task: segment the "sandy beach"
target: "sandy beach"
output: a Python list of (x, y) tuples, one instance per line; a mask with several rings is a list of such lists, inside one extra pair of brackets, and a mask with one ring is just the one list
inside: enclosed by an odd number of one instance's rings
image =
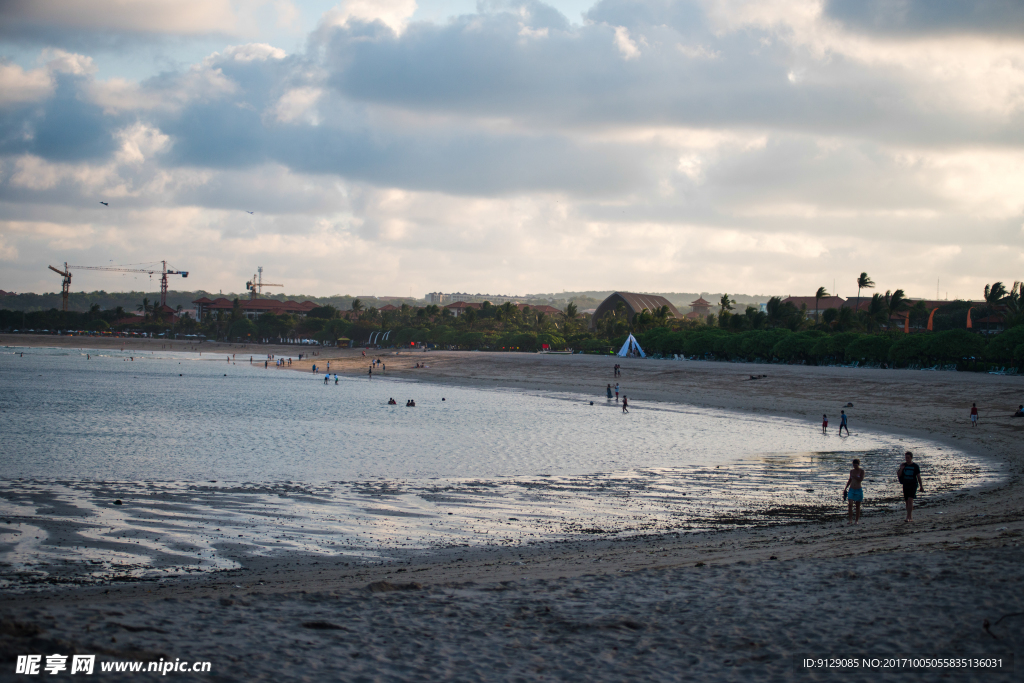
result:
[[(776, 680), (1017, 680), (1018, 672), (958, 668), (921, 674), (898, 668), (807, 671), (797, 663), (803, 658), (930, 657), (1021, 655), (1024, 642), (1022, 575), (1024, 419), (1009, 417), (1024, 397), (1023, 379), (968, 373), (614, 359), (609, 357), (459, 352), (327, 351), (282, 371), (305, 371), (330, 359), (332, 372), (365, 375), (369, 356), (382, 358), (388, 375), (435, 384), (603, 395), (605, 384), (618, 381), (636, 411), (668, 402), (817, 421), (846, 409), (852, 430), (867, 428), (932, 442), (986, 459), (1003, 475), (1000, 485), (971, 490), (940, 507), (923, 506), (906, 525), (901, 511), (874, 512), (853, 528), (836, 517), (780, 527), (541, 544), (519, 547), (453, 548), (411, 556), (405, 563), (350, 565), (314, 557), (253, 561), (238, 570), (191, 577), (7, 593), (0, 598), (2, 678), (26, 679), (13, 674), (17, 654), (92, 653), (101, 661), (176, 659), (211, 662), (211, 672), (193, 676), (207, 680), (541, 680), (748, 680), (754, 675)], [(3, 335), (0, 345), (122, 348), (121, 341)], [(306, 348), (202, 344), (202, 353), (295, 356)], [(869, 473), (868, 493), (897, 488), (889, 473)], [(132, 339), (123, 348), (158, 352), (167, 342)], [(972, 430), (968, 417), (971, 402), (977, 403), (982, 423)], [(918, 455), (928, 487), (928, 453)], [(612, 377), (613, 363), (622, 363), (622, 377)]]

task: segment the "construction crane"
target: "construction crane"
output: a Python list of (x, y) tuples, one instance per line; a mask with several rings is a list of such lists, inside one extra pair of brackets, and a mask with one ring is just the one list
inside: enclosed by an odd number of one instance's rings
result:
[(68, 264), (65, 262), (63, 271), (51, 266), (47, 267), (62, 276), (62, 291), (63, 311), (68, 311), (68, 304), (69, 292), (72, 274), (68, 268)]
[(142, 273), (152, 275), (157, 274), (161, 274), (160, 303), (161, 307), (166, 306), (166, 302), (168, 289), (168, 275), (180, 275), (184, 278), (188, 278), (188, 271), (168, 269), (166, 261), (160, 261), (161, 267), (158, 271), (156, 268), (131, 268), (116, 266), (102, 266), (98, 267), (88, 266), (68, 266), (65, 263), (65, 269), (67, 273), (65, 288), (65, 309), (66, 311), (67, 289), (70, 283), (70, 269), (104, 271), (128, 273)]
[(274, 284), (262, 282), (262, 277), (263, 267), (259, 265), (258, 270), (258, 279), (256, 274), (254, 274), (252, 280), (246, 282), (246, 288), (250, 293), (250, 299), (252, 300), (257, 298), (262, 293), (262, 289), (266, 287), (283, 287), (283, 284)]

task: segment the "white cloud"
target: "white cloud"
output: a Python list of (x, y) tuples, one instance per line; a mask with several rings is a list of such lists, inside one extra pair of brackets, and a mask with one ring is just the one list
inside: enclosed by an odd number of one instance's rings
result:
[(324, 14), (322, 21), (326, 26), (347, 26), (351, 20), (367, 22), (379, 21), (392, 29), (397, 35), (401, 35), (405, 30), (409, 21), (417, 9), (417, 4), (415, 0), (345, 0), (332, 10)]
[(0, 62), (0, 107), (41, 101), (46, 98), (52, 93), (54, 84), (49, 70), (44, 68), (25, 70), (17, 64)]
[[(252, 43), (240, 45), (230, 46), (224, 50), (224, 56), (239, 62), (265, 61), (269, 59), (282, 59), (286, 57), (285, 51), (281, 49), (265, 43)], [(207, 59), (208, 62), (213, 61), (218, 55), (216, 54), (212, 57)]]
[(139, 122), (123, 129), (117, 133), (117, 137), (121, 143), (121, 148), (116, 158), (118, 162), (137, 166), (145, 162), (147, 158), (168, 149), (170, 145), (170, 138), (157, 129)]
[(614, 42), (624, 59), (629, 60), (634, 59), (640, 56), (640, 52), (635, 41), (630, 36), (629, 30), (623, 26), (616, 26), (614, 29)]
[(300, 119), (311, 125), (318, 125), (319, 117), (314, 108), (324, 92), (321, 88), (308, 87), (290, 89), (280, 97), (274, 108), (275, 117), (279, 122), (289, 123)]
[[(508, 5), (437, 24), (410, 22), (414, 1), (345, 3), (327, 16), (306, 50), (290, 54), (266, 41), (226, 47), (197, 63), (143, 80), (97, 80), (89, 55), (50, 50), (35, 70), (0, 64), (6, 158), (0, 158), (0, 220), (21, 221), (19, 229), (4, 228), (0, 251), (35, 263), (60, 239), (131, 261), (156, 244), (162, 257), (189, 264), (199, 286), (238, 291), (257, 257), (289, 284), (317, 293), (366, 289), (399, 294), (442, 288), (518, 291), (621, 287), (648, 290), (718, 290), (799, 294), (852, 270), (868, 270), (881, 285), (925, 294), (936, 276), (972, 288), (983, 278), (1013, 280), (1024, 253), (1020, 240), (1024, 154), (1020, 151), (1024, 53), (1021, 39), (957, 35), (894, 36), (854, 31), (821, 14), (820, 3), (799, 0), (713, 3), (710, 21), (686, 2), (602, 1), (583, 24), (572, 25), (538, 5)], [(310, 263), (309, 253), (344, 253), (348, 265), (340, 275), (333, 259)], [(241, 254), (240, 263), (225, 265), (223, 253)], [(287, 19), (288, 5), (267, 6)], [(77, 135), (106, 146), (78, 145)]]

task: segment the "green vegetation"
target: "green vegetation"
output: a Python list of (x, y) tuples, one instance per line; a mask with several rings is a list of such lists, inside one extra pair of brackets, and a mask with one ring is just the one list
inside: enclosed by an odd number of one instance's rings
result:
[[(872, 294), (860, 311), (850, 307), (826, 310), (815, 317), (776, 296), (769, 299), (763, 312), (749, 305), (741, 313), (731, 295), (721, 295), (716, 313), (703, 320), (673, 319), (667, 306), (654, 311), (642, 310), (630, 321), (624, 304), (593, 322), (570, 301), (565, 311), (554, 314), (509, 303), (468, 308), (460, 315), (436, 305), (417, 307), (404, 303), (399, 309), (383, 311), (366, 301), (351, 299), (345, 308), (327, 303), (312, 309), (305, 318), (267, 313), (254, 320), (246, 317), (237, 298), (231, 311), (221, 311), (201, 321), (161, 314), (147, 296), (133, 307), (141, 316), (133, 316), (122, 307), (103, 311), (97, 303), (84, 312), (0, 310), (0, 330), (85, 330), (104, 332), (129, 330), (172, 335), (202, 335), (209, 339), (252, 342), (309, 339), (327, 344), (346, 343), (392, 347), (423, 343), (443, 348), (500, 351), (535, 351), (544, 347), (607, 354), (621, 347), (630, 332), (648, 353), (738, 361), (819, 364), (859, 363), (896, 367), (958, 364), (962, 368), (985, 369), (991, 365), (1005, 366), (1024, 363), (1024, 316), (1021, 309), (1022, 285), (1017, 281), (1008, 291), (1000, 282), (986, 288), (986, 303), (952, 301), (931, 312), (922, 302), (912, 305), (900, 289)], [(995, 313), (1003, 318), (1006, 331), (988, 336), (965, 328), (969, 308), (974, 322)], [(875, 284), (863, 273), (857, 283), (868, 290)], [(913, 332), (904, 334), (905, 316), (909, 314)], [(816, 301), (829, 296), (823, 288), (818, 288)], [(933, 332), (920, 330), (931, 318)]]

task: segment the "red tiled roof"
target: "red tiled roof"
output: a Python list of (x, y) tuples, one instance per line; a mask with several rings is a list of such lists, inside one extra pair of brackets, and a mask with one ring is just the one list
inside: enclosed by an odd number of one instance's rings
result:
[(451, 304), (445, 305), (444, 308), (453, 309), (461, 309), (472, 308), (478, 310), (482, 308), (482, 304), (480, 303), (458, 301)]
[(525, 308), (529, 308), (534, 311), (541, 312), (550, 315), (559, 314), (563, 312), (559, 309), (548, 305), (538, 305), (516, 304), (521, 311)]
[(387, 312), (399, 310), (399, 308), (391, 304), (387, 304), (379, 309), (378, 310), (382, 312)]
[(711, 306), (710, 302), (706, 301), (701, 297), (691, 303), (691, 306)]
[(822, 297), (816, 301), (814, 296), (799, 296), (797, 297), (789, 297), (783, 300), (783, 303), (791, 303), (798, 309), (805, 305), (809, 310), (815, 310), (816, 305), (818, 310), (823, 310), (833, 308), (842, 308), (848, 301), (839, 296)]
[[(272, 299), (239, 299), (239, 306), (243, 310), (268, 311), (278, 313), (304, 313), (318, 306), (314, 303), (307, 301), (300, 303), (293, 301), (284, 302)], [(221, 297), (213, 301), (204, 298), (192, 302), (211, 310), (233, 310), (234, 301)]]

